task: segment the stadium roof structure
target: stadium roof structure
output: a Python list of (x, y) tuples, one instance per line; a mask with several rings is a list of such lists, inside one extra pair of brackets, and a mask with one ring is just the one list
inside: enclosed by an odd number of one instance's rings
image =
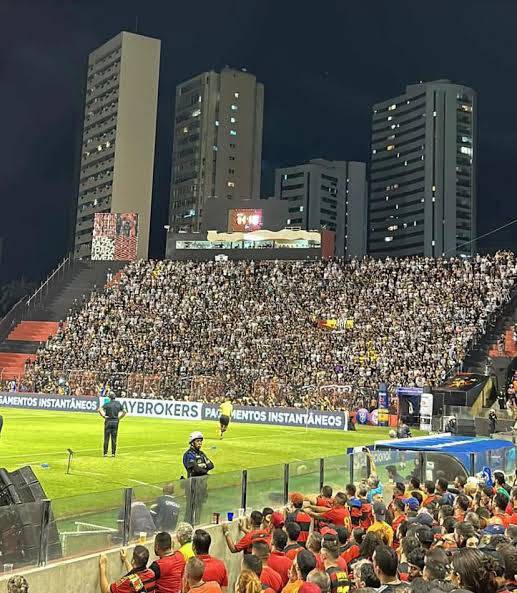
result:
[[(514, 449), (515, 445), (511, 442), (503, 439), (460, 436), (455, 436), (449, 433), (404, 439), (396, 439), (381, 441), (376, 441), (374, 445), (375, 449), (392, 449), (410, 451), (417, 451), (435, 453), (444, 453), (452, 456), (462, 463), (465, 468), (470, 468), (470, 455), (474, 454), (477, 459), (476, 467), (481, 460), (489, 460), (492, 455), (496, 457), (501, 450), (508, 449)], [(487, 454), (490, 450), (491, 454)]]

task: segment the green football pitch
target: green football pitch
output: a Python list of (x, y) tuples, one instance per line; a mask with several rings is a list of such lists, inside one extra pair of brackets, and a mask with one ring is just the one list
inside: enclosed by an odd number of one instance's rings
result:
[[(204, 449), (215, 465), (214, 475), (249, 468), (277, 465), (345, 454), (347, 447), (371, 444), (376, 440), (388, 438), (388, 428), (362, 427), (356, 432), (278, 427), (262, 425), (231, 424), (223, 440), (219, 439), (217, 422), (196, 422), (126, 417), (120, 424), (117, 456), (104, 458), (102, 454), (103, 422), (99, 415), (74, 413), (2, 409), (4, 426), (0, 441), (0, 466), (12, 471), (29, 464), (39, 479), (48, 497), (52, 499), (105, 491), (146, 484), (158, 484), (178, 480), (183, 473), (182, 456), (187, 447), (189, 432), (200, 429), (205, 435)], [(67, 475), (68, 447), (74, 451), (71, 473)], [(277, 475), (277, 468), (271, 470), (271, 475)]]

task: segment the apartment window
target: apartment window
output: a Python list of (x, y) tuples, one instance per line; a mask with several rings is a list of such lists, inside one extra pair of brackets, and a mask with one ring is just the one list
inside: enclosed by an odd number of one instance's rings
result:
[(230, 116), (230, 122), (232, 123), (236, 123), (236, 118), (232, 116), (231, 118)]
[(234, 143), (230, 143), (229, 146), (231, 149), (235, 149), (236, 145)]
[(229, 170), (228, 168), (228, 172), (231, 176), (232, 175), (235, 173), (235, 170), (231, 168)]
[(230, 135), (232, 136), (236, 136), (237, 134), (238, 133), (234, 130), (230, 130)]
[(467, 155), (472, 156), (472, 148), (463, 146), (460, 148), (460, 152)]
[(215, 126), (218, 127), (219, 126), (219, 122), (217, 119), (215, 122)]
[(388, 236), (384, 238), (385, 243), (386, 242), (390, 242), (393, 241), (393, 237), (392, 236)]
[(393, 145), (388, 145), (386, 149), (388, 151), (390, 151), (394, 149), (396, 147)]
[(233, 181), (229, 181), (227, 184), (227, 186), (233, 188), (235, 187), (235, 183)]
[(201, 114), (201, 110), (199, 109), (197, 109), (192, 112), (192, 117), (197, 117)]
[(390, 111), (395, 110), (397, 106), (395, 105), (397, 104), (393, 104), (388, 107), (388, 111)]
[(213, 151), (217, 151), (218, 149), (217, 145), (213, 145)]
[(235, 92), (234, 95), (235, 98), (239, 98), (239, 92)]
[(188, 128), (186, 125), (183, 129), (183, 133), (186, 134), (188, 133)]
[(233, 156), (229, 156), (229, 160), (231, 161), (235, 161), (235, 157)]
[(235, 111), (238, 110), (238, 106), (234, 104), (231, 105), (231, 110)]

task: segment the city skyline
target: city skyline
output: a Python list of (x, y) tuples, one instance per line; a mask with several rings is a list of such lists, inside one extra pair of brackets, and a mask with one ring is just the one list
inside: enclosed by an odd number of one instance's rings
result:
[[(368, 161), (371, 105), (396, 93), (407, 84), (442, 78), (474, 88), (479, 93), (479, 235), (514, 218), (516, 208), (513, 196), (515, 151), (509, 105), (497, 91), (499, 72), (509, 71), (514, 40), (509, 23), (508, 7), (496, 3), (488, 15), (480, 2), (472, 2), (468, 12), (448, 5), (450, 20), (440, 23), (440, 44), (436, 44), (432, 26), (439, 24), (437, 14), (425, 13), (426, 26), (422, 28), (424, 13), (416, 7), (404, 8), (404, 17), (410, 25), (405, 40), (378, 40), (375, 33), (401, 19), (401, 10), (394, 7), (387, 13), (371, 15), (366, 7), (331, 7), (331, 11), (293, 17), (299, 27), (287, 32), (280, 24), (289, 11), (283, 6), (278, 14), (267, 6), (241, 9), (236, 23), (226, 23), (214, 7), (203, 9), (199, 30), (206, 36), (193, 52), (185, 52), (192, 39), (167, 19), (172, 15), (185, 18), (185, 9), (161, 6), (139, 12), (139, 33), (164, 40), (164, 65), (161, 70), (160, 101), (154, 192), (151, 256), (163, 253), (164, 236), (163, 227), (167, 220), (172, 128), (170, 102), (173, 87), (197, 73), (229, 65), (251, 71), (266, 87), (263, 163), (264, 194), (272, 192), (273, 169), (315, 159)], [(9, 147), (0, 169), (3, 216), (0, 225), (0, 236), (5, 237), (4, 277), (40, 277), (65, 253), (74, 199), (72, 190), (78, 140), (78, 95), (87, 54), (123, 29), (132, 29), (135, 5), (116, 3), (107, 10), (95, 1), (86, 7), (73, 7), (64, 12), (40, 5), (29, 18), (13, 6), (7, 37), (2, 41), (6, 90), (1, 100), (8, 117), (4, 148)], [(324, 21), (329, 30), (342, 31), (342, 24), (348, 23), (346, 38), (328, 34), (316, 44), (302, 44), (297, 36)], [(515, 232), (511, 228), (480, 243), (480, 248), (515, 245)], [(458, 39), (456, 25), (470, 32), (466, 40)], [(268, 30), (268, 43), (262, 47), (260, 31)], [(335, 50), (339, 47), (341, 56), (348, 52), (345, 69)], [(411, 46), (419, 47), (418, 53), (405, 51)], [(365, 30), (374, 34), (364, 39)], [(331, 119), (321, 120), (322, 113)]]

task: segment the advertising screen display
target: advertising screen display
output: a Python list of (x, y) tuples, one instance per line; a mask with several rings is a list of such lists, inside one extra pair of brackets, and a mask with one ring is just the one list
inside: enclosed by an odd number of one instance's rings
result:
[(228, 232), (250, 232), (260, 230), (263, 224), (263, 213), (262, 209), (229, 209), (229, 217)]
[(126, 261), (131, 261), (135, 260), (137, 256), (138, 236), (138, 213), (95, 213), (94, 223), (91, 260)]

